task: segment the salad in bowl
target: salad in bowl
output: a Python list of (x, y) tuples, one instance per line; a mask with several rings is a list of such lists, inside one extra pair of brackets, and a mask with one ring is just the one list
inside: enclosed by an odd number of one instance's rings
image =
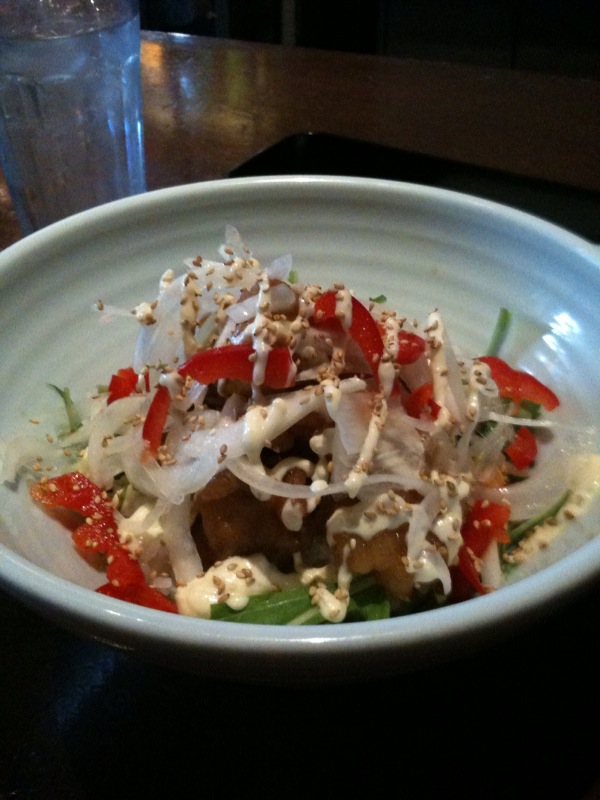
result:
[(56, 387), (65, 408), (68, 431), (0, 443), (3, 481), (29, 480), (31, 500), (65, 523), (78, 554), (105, 575), (96, 591), (117, 599), (181, 615), (236, 622), (297, 625), (375, 620), (432, 609), (502, 589), (519, 567), (541, 549), (580, 513), (599, 484), (600, 459), (585, 443), (590, 432), (554, 419), (561, 391), (502, 359), (502, 345), (511, 321), (510, 309), (500, 308), (485, 353), (466, 353), (454, 345), (441, 308), (427, 309), (422, 321), (406, 317), (382, 296), (360, 297), (341, 281), (327, 286), (302, 283), (288, 254), (263, 265), (233, 227), (228, 226), (220, 253), (189, 258), (178, 275), (170, 268), (160, 278), (156, 296), (129, 309), (100, 300), (95, 307), (104, 322), (126, 315), (136, 327), (130, 361), (110, 375), (102, 375), (88, 397), (72, 397), (68, 389)]

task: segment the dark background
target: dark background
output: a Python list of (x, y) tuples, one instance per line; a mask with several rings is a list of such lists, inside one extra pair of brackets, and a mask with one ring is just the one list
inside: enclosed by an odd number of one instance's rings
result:
[(572, 76), (600, 78), (600, 3), (596, 0), (141, 0), (142, 26), (150, 30), (177, 32), (392, 56), (417, 58), (539, 71)]

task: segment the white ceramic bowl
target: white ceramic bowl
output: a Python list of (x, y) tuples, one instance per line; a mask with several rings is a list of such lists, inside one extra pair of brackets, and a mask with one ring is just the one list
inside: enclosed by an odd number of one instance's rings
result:
[[(558, 388), (563, 416), (596, 425), (600, 398), (600, 253), (597, 247), (548, 223), (509, 208), (464, 195), (407, 184), (373, 180), (298, 176), (226, 180), (168, 189), (110, 204), (68, 219), (23, 240), (0, 255), (0, 320), (2, 334), (0, 438), (25, 430), (56, 401), (44, 387), (50, 382), (84, 393), (130, 359), (134, 333), (118, 324), (100, 327), (90, 311), (97, 298), (127, 306), (153, 297), (159, 275), (170, 266), (179, 271), (186, 256), (216, 254), (227, 223), (234, 224), (263, 263), (289, 251), (303, 280), (327, 284), (341, 279), (362, 297), (386, 294), (389, 306), (422, 320), (433, 306), (441, 309), (454, 342), (475, 354), (485, 348), (500, 305), (510, 307), (517, 319), (505, 357)], [(574, 592), (584, 590), (600, 573), (597, 503), (569, 529), (571, 533), (521, 580), (495, 593), (455, 606), (389, 621), (295, 628), (236, 625), (173, 616), (116, 601), (90, 591), (103, 580), (73, 552), (69, 535), (29, 502), (25, 488), (0, 487), (0, 585), (60, 624), (83, 634), (201, 674), (278, 681), (308, 681), (394, 673), (460, 653), (524, 624)]]

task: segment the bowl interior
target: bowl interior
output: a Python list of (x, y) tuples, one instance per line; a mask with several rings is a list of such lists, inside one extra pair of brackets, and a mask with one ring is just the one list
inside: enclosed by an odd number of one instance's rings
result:
[[(599, 252), (579, 238), (525, 214), (467, 196), (406, 184), (358, 179), (291, 177), (229, 180), (169, 189), (114, 203), (61, 222), (20, 242), (0, 255), (0, 316), (3, 331), (0, 439), (19, 434), (39, 434), (57, 413), (57, 396), (46, 387), (50, 383), (69, 388), (75, 398), (89, 392), (130, 361), (137, 326), (126, 316), (105, 324), (95, 309), (97, 299), (126, 309), (155, 296), (158, 279), (168, 267), (181, 272), (184, 258), (196, 255), (215, 256), (228, 223), (235, 226), (263, 264), (289, 251), (301, 280), (326, 286), (340, 280), (364, 298), (386, 295), (388, 306), (422, 321), (433, 307), (441, 311), (453, 343), (473, 355), (484, 352), (501, 306), (512, 310), (514, 321), (503, 355), (514, 364), (531, 371), (554, 387), (561, 398), (560, 418), (584, 426), (596, 426), (600, 388), (600, 369), (593, 355), (600, 353), (600, 331), (596, 321), (600, 297)], [(40, 577), (59, 580), (56, 601), (61, 609), (69, 603), (62, 580), (93, 589), (103, 579), (75, 555), (65, 531), (28, 503), (25, 488), (0, 487), (0, 578), (8, 587), (43, 605), (49, 589), (36, 589)], [(595, 538), (597, 527), (595, 506), (573, 526), (567, 548)], [(574, 568), (570, 583), (600, 572), (600, 551), (593, 541), (584, 569)], [(91, 616), (115, 608), (91, 594)], [(395, 631), (411, 623), (398, 619)], [(537, 591), (552, 593), (545, 582)], [(557, 560), (554, 552), (542, 564)], [(555, 591), (566, 589), (563, 578)], [(198, 631), (207, 628), (193, 619)], [(333, 637), (349, 636), (336, 630)]]

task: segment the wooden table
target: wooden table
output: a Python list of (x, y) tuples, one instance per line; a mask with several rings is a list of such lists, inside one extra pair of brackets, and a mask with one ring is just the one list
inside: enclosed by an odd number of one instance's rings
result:
[[(582, 800), (598, 773), (600, 690), (600, 661), (595, 650), (600, 590), (592, 590), (526, 631), (513, 631), (507, 642), (448, 664), (439, 664), (432, 652), (431, 668), (402, 678), (309, 688), (251, 686), (190, 677), (63, 631), (5, 594), (0, 594), (0, 797), (87, 800), (98, 797), (169, 797), (175, 794), (226, 795), (254, 787), (266, 798), (306, 798), (324, 792), (348, 798), (371, 795), (385, 782), (397, 796), (431, 798), (454, 792), (464, 798), (529, 800), (538, 797)], [(321, 132), (358, 139), (463, 165), (587, 193), (596, 203), (600, 185), (600, 83), (496, 70), (146, 33), (142, 51), (149, 189), (226, 176), (261, 150), (294, 133)], [(20, 238), (4, 184), (0, 184), (0, 248)]]
[[(222, 178), (251, 157), (289, 135), (310, 132), (335, 134), (517, 176), (548, 181), (563, 186), (600, 193), (600, 83), (596, 81), (484, 68), (158, 33), (144, 34), (142, 58), (148, 189), (154, 189), (183, 183)], [(19, 239), (20, 234), (4, 182), (0, 180), (0, 249)]]

